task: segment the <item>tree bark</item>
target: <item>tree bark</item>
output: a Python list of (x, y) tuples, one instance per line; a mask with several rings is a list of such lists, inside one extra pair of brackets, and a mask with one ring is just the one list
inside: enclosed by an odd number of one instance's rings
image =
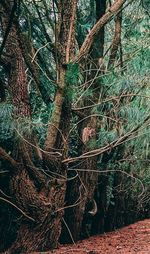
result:
[(74, 61), (75, 62), (81, 61), (89, 52), (91, 48), (93, 41), (95, 37), (102, 27), (115, 15), (121, 10), (121, 8), (126, 1), (127, 0), (118, 0), (113, 3), (113, 4), (107, 11), (97, 22), (90, 31), (86, 37), (79, 51), (79, 52), (75, 58)]
[[(45, 152), (41, 153), (39, 159), (43, 165), (43, 174), (38, 168), (33, 154), (37, 152), (36, 144), (34, 142), (34, 135), (29, 124), (31, 120), (31, 112), (29, 98), (28, 83), (26, 73), (26, 67), (24, 59), (25, 55), (23, 46), (20, 40), (18, 28), (17, 17), (14, 18), (5, 45), (6, 55), (6, 59), (9, 65), (10, 71), (8, 78), (9, 87), (13, 105), (14, 106), (13, 117), (15, 124), (15, 136), (17, 139), (12, 150), (12, 158), (7, 155), (3, 150), (0, 150), (1, 157), (6, 158), (13, 165), (14, 169), (11, 173), (9, 185), (11, 200), (20, 211), (28, 216), (19, 218), (17, 238), (8, 251), (12, 254), (34, 251), (45, 251), (57, 247), (59, 237), (61, 230), (61, 222), (63, 214), (64, 201), (66, 186), (66, 166), (61, 163), (67, 154), (66, 147), (63, 142), (65, 140), (59, 137), (59, 141), (57, 145), (59, 130), (65, 138), (67, 130), (61, 123), (65, 118), (63, 110), (65, 101), (64, 97), (65, 79), (66, 68), (63, 66), (69, 53), (69, 60), (73, 51), (75, 17), (72, 21), (72, 9), (75, 14), (76, 12), (75, 8), (78, 1), (67, 1), (66, 5), (62, 3), (62, 16), (60, 32), (59, 45), (62, 51), (58, 73), (58, 79), (59, 87), (55, 96), (54, 109), (45, 144)], [(12, 9), (13, 1), (6, 1), (2, 7), (3, 13), (2, 17), (3, 31), (8, 25), (9, 19), (9, 15)], [(53, 153), (53, 148), (58, 148), (62, 147), (62, 155), (59, 153)], [(67, 118), (68, 126), (69, 127), (70, 116), (68, 112)], [(70, 33), (68, 44), (65, 44), (67, 39)], [(64, 43), (65, 47), (61, 46), (60, 42)], [(44, 173), (48, 168), (48, 174)], [(19, 164), (19, 168), (14, 166)], [(67, 4), (69, 8), (65, 9)], [(12, 202), (7, 203), (11, 205)], [(67, 108), (69, 112), (69, 106)]]
[[(84, 162), (80, 163), (80, 168), (85, 169), (90, 171), (88, 172), (79, 172), (75, 170), (73, 175), (77, 174), (77, 177), (69, 182), (67, 188), (66, 200), (66, 204), (69, 208), (66, 209), (64, 218), (67, 225), (71, 233), (70, 235), (68, 232), (68, 230), (64, 224), (61, 239), (62, 242), (70, 242), (79, 240), (82, 237), (89, 236), (91, 232), (92, 215), (89, 211), (94, 209), (94, 204), (93, 202), (95, 189), (98, 179), (98, 175), (93, 172), (89, 172), (97, 169), (97, 157), (89, 158), (85, 159)], [(91, 110), (84, 110), (83, 116), (89, 117), (85, 120), (80, 119), (81, 122), (78, 127), (79, 138), (78, 143), (78, 153), (82, 154), (85, 152), (90, 151), (90, 142), (96, 143), (97, 119), (96, 117), (91, 117), (92, 113)], [(93, 44), (90, 51), (92, 59), (88, 67), (93, 69), (97, 67), (99, 74), (101, 71), (99, 68), (99, 59), (103, 57), (104, 45), (104, 26), (98, 32), (94, 39)], [(82, 103), (86, 106), (90, 105), (91, 101), (98, 103), (101, 86), (95, 81), (90, 89), (93, 91), (91, 97), (83, 100)], [(95, 13), (97, 21), (102, 18), (105, 14), (106, 6), (106, 0), (102, 1), (96, 1), (96, 13)], [(89, 80), (94, 79), (97, 71), (91, 73), (89, 70)], [(72, 177), (72, 174), (68, 174), (68, 178)], [(85, 69), (87, 66), (85, 63)]]
[(121, 32), (122, 16), (122, 12), (118, 13), (120, 14), (117, 14), (115, 22), (115, 32), (114, 37), (112, 43), (110, 55), (108, 64), (108, 68), (109, 70), (112, 66), (113, 67), (114, 64), (116, 59), (117, 53), (119, 46), (121, 46)]
[[(66, 167), (60, 162), (64, 156), (55, 157), (50, 151), (53, 151), (53, 147), (56, 146), (56, 139), (62, 113), (62, 107), (64, 100), (65, 70), (62, 66), (59, 71), (59, 87), (55, 99), (55, 106), (51, 126), (55, 127), (49, 129), (45, 145), (45, 148), (48, 152), (43, 153), (43, 171), (48, 168), (49, 172), (49, 177), (39, 171), (34, 160), (35, 149), (36, 151), (32, 130), (28, 124), (31, 120), (31, 112), (28, 94), (28, 83), (26, 73), (26, 68), (23, 56), (23, 48), (21, 47), (15, 20), (14, 20), (10, 29), (5, 46), (7, 58), (10, 68), (10, 74), (8, 78), (9, 87), (12, 98), (12, 102), (14, 107), (13, 114), (15, 125), (15, 136), (17, 137), (17, 141), (12, 152), (12, 159), (10, 159), (6, 153), (1, 153), (1, 157), (11, 160), (11, 163), (19, 163), (20, 167), (15, 167), (11, 173), (11, 177), (9, 185), (11, 200), (28, 218), (21, 217), (18, 224), (19, 228), (16, 240), (12, 245), (8, 251), (10, 253), (28, 253), (32, 251), (45, 251), (57, 247), (59, 237), (61, 229), (61, 221), (63, 214), (64, 200), (66, 185)], [(2, 6), (3, 14), (2, 18), (3, 28), (5, 30), (9, 22), (8, 18), (14, 1), (7, 1), (4, 6)], [(63, 39), (65, 42), (69, 32), (68, 30), (67, 30)], [(67, 25), (66, 29), (69, 29), (69, 20), (67, 20)], [(72, 50), (69, 45), (69, 53)], [(59, 177), (58, 177), (54, 174), (59, 174)], [(29, 218), (34, 219), (31, 222)], [(69, 4), (73, 4), (71, 0)], [(63, 31), (61, 30), (62, 35), (63, 37)], [(70, 8), (70, 15), (72, 13)]]

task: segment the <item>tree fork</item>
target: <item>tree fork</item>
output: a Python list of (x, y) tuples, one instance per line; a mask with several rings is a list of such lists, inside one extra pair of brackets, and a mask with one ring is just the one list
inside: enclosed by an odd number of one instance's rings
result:
[(73, 62), (77, 62), (82, 60), (82, 58), (86, 56), (88, 54), (91, 47), (94, 39), (97, 34), (104, 25), (115, 15), (120, 11), (123, 5), (126, 1), (127, 0), (118, 0), (114, 2), (107, 11), (97, 22), (90, 31), (86, 37), (80, 49), (78, 54), (75, 57), (73, 61)]

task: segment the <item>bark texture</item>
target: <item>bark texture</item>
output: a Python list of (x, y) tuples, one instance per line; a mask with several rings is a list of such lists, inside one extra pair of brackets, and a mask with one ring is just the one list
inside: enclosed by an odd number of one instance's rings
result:
[(18, 20), (18, 17), (15, 12), (13, 19), (9, 25), (9, 14), (11, 14), (14, 2), (10, 1), (3, 1), (4, 4), (1, 5), (2, 13), (2, 22), (4, 34), (9, 27), (9, 33), (5, 42), (5, 50), (6, 54), (2, 54), (9, 67), (8, 83), (14, 109), (13, 112), (13, 117), (15, 125), (15, 135), (17, 139), (12, 150), (12, 158), (1, 147), (0, 154), (1, 158), (7, 160), (13, 169), (11, 173), (9, 184), (9, 192), (11, 200), (6, 203), (16, 208), (22, 215), (17, 224), (18, 230), (16, 240), (9, 249), (8, 252), (12, 254), (34, 251), (44, 251), (58, 247), (57, 246), (61, 230), (61, 223), (64, 207), (64, 201), (66, 186), (66, 177), (67, 167), (62, 164), (62, 160), (67, 157), (68, 149), (68, 132), (70, 120), (70, 101), (66, 100), (65, 96), (66, 82), (65, 77), (68, 63), (73, 56), (74, 52), (75, 28), (77, 0), (64, 1), (60, 1), (59, 9), (60, 13), (59, 22), (60, 26), (56, 43), (58, 48), (59, 54), (57, 70), (58, 74), (57, 80), (58, 86), (54, 102), (54, 108), (49, 126), (45, 143), (45, 151), (41, 151), (35, 142), (36, 138), (29, 124), (31, 120), (31, 110), (29, 100), (28, 82), (26, 72), (26, 63), (36, 84), (39, 85), (37, 74), (37, 70), (29, 58), (29, 51), (26, 44), (27, 42), (21, 36)]
[(115, 21), (115, 32), (114, 37), (112, 43), (110, 55), (108, 66), (108, 68), (113, 67), (113, 66), (115, 62), (118, 50), (118, 49), (121, 45), (121, 32), (122, 16), (122, 12), (118, 13), (120, 14), (117, 14)]
[[(9, 157), (5, 151), (1, 150), (1, 156), (7, 160), (11, 161), (12, 169), (9, 185), (11, 200), (21, 213), (28, 216), (22, 216), (17, 224), (19, 228), (17, 233), (17, 237), (11, 248), (7, 251), (12, 254), (34, 251), (45, 251), (57, 247), (59, 237), (61, 229), (61, 221), (63, 214), (64, 201), (66, 185), (66, 167), (60, 162), (64, 156), (62, 152), (62, 157), (56, 153), (56, 157), (52, 152), (55, 145), (61, 118), (64, 99), (65, 75), (66, 69), (62, 67), (62, 60), (66, 51), (67, 44), (64, 48), (66, 49), (62, 53), (61, 61), (58, 72), (59, 74), (58, 80), (59, 86), (55, 99), (55, 106), (52, 118), (51, 128), (48, 130), (48, 134), (45, 145), (45, 149), (49, 152), (40, 153), (40, 157), (37, 161), (42, 160), (43, 173), (38, 169), (33, 154), (37, 156), (37, 150), (32, 129), (28, 125), (31, 120), (31, 112), (29, 100), (28, 82), (26, 74), (26, 67), (24, 59), (25, 57), (27, 64), (29, 58), (26, 51), (25, 51), (20, 38), (20, 33), (16, 16), (15, 15), (5, 44), (6, 55), (4, 55), (6, 61), (9, 66), (9, 71), (8, 82), (14, 108), (13, 112), (13, 116), (16, 127), (15, 128), (15, 136), (17, 137), (12, 154), (13, 158)], [(65, 25), (61, 29), (61, 39), (65, 43), (69, 32), (70, 22), (66, 19), (66, 15), (70, 15), (70, 20), (72, 16), (72, 8), (75, 8), (75, 2), (70, 1), (69, 10), (68, 12), (64, 13)], [(3, 31), (5, 32), (9, 24), (9, 15), (13, 7), (13, 1), (6, 1), (2, 7), (3, 14), (2, 17)], [(72, 49), (72, 45), (69, 40), (69, 53)], [(45, 169), (47, 171), (47, 175), (43, 174)], [(61, 145), (62, 151), (65, 147)], [(66, 29), (63, 34), (63, 29)], [(61, 144), (62, 140), (58, 143)], [(18, 167), (15, 166), (19, 163)], [(64, 21), (62, 20), (62, 26)], [(32, 74), (32, 68), (30, 70)]]
[[(98, 175), (89, 171), (97, 169), (97, 157), (92, 157), (94, 158), (86, 159), (76, 167), (73, 174), (69, 174), (68, 178), (76, 175), (75, 179), (69, 181), (67, 188), (66, 201), (66, 206), (70, 207), (66, 209), (64, 218), (71, 233), (70, 235), (67, 230), (65, 225), (64, 225), (61, 238), (61, 242), (70, 241), (68, 242), (76, 241), (83, 237), (89, 236), (92, 230), (92, 224), (93, 216), (95, 216), (96, 210), (95, 213), (89, 212), (95, 210), (94, 196), (95, 190), (98, 180)], [(82, 68), (97, 69), (96, 71), (90, 72), (89, 70), (88, 80), (92, 80), (92, 86), (86, 87), (84, 88), (93, 92), (87, 99), (82, 100), (82, 105), (87, 106), (91, 104), (91, 102), (96, 103), (98, 102), (101, 89), (101, 85), (94, 80), (96, 76), (101, 73), (101, 69), (99, 65), (99, 59), (103, 59), (104, 43), (104, 27), (102, 27), (97, 33), (90, 51), (91, 56), (92, 60), (84, 64), (83, 64)], [(89, 151), (94, 148), (96, 144), (97, 134), (97, 117), (93, 116), (91, 110), (84, 110), (83, 117), (84, 118), (80, 118), (80, 123), (78, 126), (79, 139), (78, 142), (78, 151), (79, 155)], [(106, 0), (102, 1), (96, 1), (96, 17), (97, 21), (102, 18), (105, 14), (106, 6)], [(81, 167), (82, 172), (78, 171)], [(86, 170), (84, 173), (84, 169)]]

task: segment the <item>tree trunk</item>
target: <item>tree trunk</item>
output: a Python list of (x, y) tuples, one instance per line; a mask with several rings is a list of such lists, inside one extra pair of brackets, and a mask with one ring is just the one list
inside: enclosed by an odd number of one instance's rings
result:
[[(6, 170), (10, 171), (5, 189), (9, 189), (7, 199), (1, 198), (7, 207), (11, 205), (11, 212), (13, 209), (17, 231), (17, 235), (11, 246), (5, 246), (9, 253), (13, 254), (22, 253), (28, 253), (31, 251), (45, 251), (57, 247), (59, 238), (61, 231), (61, 224), (63, 219), (64, 224), (61, 238), (66, 241), (77, 240), (82, 237), (91, 233), (92, 216), (97, 212), (94, 196), (95, 188), (98, 181), (97, 173), (93, 172), (97, 167), (97, 157), (88, 158), (80, 164), (70, 165), (72, 171), (69, 171), (67, 165), (62, 163), (68, 156), (70, 122), (71, 118), (71, 101), (67, 92), (72, 89), (71, 84), (67, 79), (67, 73), (71, 65), (81, 61), (90, 52), (91, 59), (86, 65), (90, 65), (97, 68), (96, 72), (89, 71), (89, 79), (93, 79), (93, 85), (85, 88), (90, 90), (93, 94), (82, 102), (86, 106), (91, 106), (91, 101), (98, 104), (101, 90), (101, 84), (95, 80), (96, 73), (102, 73), (101, 64), (101, 60), (103, 60), (104, 40), (104, 25), (115, 15), (119, 12), (126, 0), (119, 0), (115, 1), (105, 14), (106, 0), (96, 0), (96, 12), (97, 22), (87, 35), (79, 51), (75, 57), (75, 32), (77, 0), (66, 0), (54, 1), (54, 9), (57, 8), (57, 12), (55, 21), (56, 29), (55, 47), (53, 48), (54, 60), (56, 61), (57, 77), (57, 90), (55, 95), (52, 116), (48, 124), (48, 129), (44, 147), (44, 150), (40, 149), (35, 141), (36, 137), (33, 131), (31, 118), (32, 114), (30, 106), (28, 83), (26, 72), (26, 64), (31, 73), (35, 83), (40, 86), (35, 66), (30, 62), (28, 54), (25, 50), (22, 42), (18, 18), (18, 9), (19, 1), (7, 0), (3, 0), (0, 4), (2, 17), (1, 19), (3, 31), (3, 41), (0, 51), (8, 71), (8, 76), (9, 94), (11, 98), (13, 106), (13, 121), (14, 131), (13, 146), (10, 156), (0, 147), (0, 157), (6, 161)], [(81, 154), (91, 150), (92, 142), (96, 144), (97, 121), (97, 117), (93, 116), (90, 109), (83, 111), (83, 118), (80, 123), (79, 134), (80, 139), (78, 152)], [(112, 59), (116, 58), (116, 44), (114, 44), (112, 55)], [(3, 101), (5, 97), (2, 90), (1, 95)], [(83, 69), (86, 67), (82, 61)], [(102, 225), (104, 222), (102, 213), (102, 215)], [(35, 6), (39, 5), (34, 1)]]
[(117, 56), (117, 52), (120, 45), (121, 47), (121, 33), (122, 17), (122, 12), (118, 13), (120, 14), (117, 14), (115, 22), (115, 32), (113, 40), (111, 47), (110, 57), (109, 60), (108, 64), (108, 68), (109, 70), (112, 66), (113, 67), (114, 64)]
[[(78, 165), (83, 171), (79, 172), (76, 166), (74, 172), (68, 174), (68, 178), (73, 177), (77, 174), (74, 180), (69, 181), (67, 186), (66, 201), (66, 206), (70, 207), (65, 210), (65, 215), (64, 219), (69, 229), (69, 231), (64, 224), (61, 237), (61, 242), (70, 242), (79, 240), (81, 237), (85, 237), (90, 235), (92, 230), (91, 226), (93, 217), (95, 215), (97, 207), (95, 207), (94, 196), (95, 189), (98, 179), (98, 174), (93, 172), (93, 170), (97, 170), (97, 157), (92, 158), (88, 159)], [(92, 116), (91, 110), (84, 110), (83, 116), (80, 120), (81, 122), (78, 126), (79, 137), (78, 144), (78, 153), (81, 154), (88, 151), (94, 147), (90, 148), (91, 142), (96, 144), (97, 117)], [(89, 64), (89, 68), (97, 69), (97, 71), (90, 73), (88, 78), (90, 80), (94, 79), (97, 74), (102, 72), (99, 65), (99, 59), (103, 58), (104, 44), (104, 27), (101, 28), (96, 36), (91, 49), (91, 54), (92, 60)], [(93, 94), (90, 98), (85, 99), (81, 102), (86, 106), (91, 105), (91, 100), (96, 103), (98, 102), (101, 88), (101, 85), (95, 81), (94, 81), (91, 89)], [(100, 1), (96, 1), (96, 17), (97, 21), (104, 15), (106, 8), (106, 0)], [(85, 64), (85, 70), (86, 68), (88, 64)], [(87, 170), (84, 173), (84, 169)]]
[[(16, 240), (8, 252), (13, 253), (20, 253), (33, 250), (40, 250), (49, 249), (57, 246), (57, 242), (59, 237), (61, 227), (60, 224), (60, 218), (63, 212), (57, 212), (57, 208), (63, 207), (63, 200), (65, 187), (65, 183), (61, 184), (57, 183), (53, 180), (48, 182), (49, 179), (39, 172), (35, 165), (32, 162), (32, 153), (35, 152), (32, 131), (28, 126), (28, 122), (31, 121), (31, 113), (28, 95), (27, 80), (24, 61), (18, 40), (17, 32), (15, 24), (13, 23), (9, 33), (5, 47), (7, 54), (7, 60), (10, 67), (9, 84), (10, 93), (12, 97), (12, 102), (14, 107), (13, 114), (14, 116), (15, 132), (14, 132), (16, 139), (12, 153), (15, 160), (21, 164), (18, 168), (14, 168), (11, 176), (9, 188), (11, 197), (13, 197), (13, 201), (24, 213), (28, 215), (27, 218), (21, 218), (19, 222), (19, 228)], [(8, 24), (8, 19), (9, 17), (5, 10), (3, 10), (3, 25), (4, 31)], [(56, 196), (56, 188), (60, 190)], [(11, 1), (9, 7), (11, 11)], [(57, 228), (57, 234), (55, 233)]]
[[(60, 32), (60, 37), (58, 43), (61, 50), (61, 59), (59, 59), (58, 82), (59, 86), (55, 97), (53, 113), (45, 144), (45, 152), (40, 150), (34, 141), (35, 137), (30, 126), (31, 116), (31, 112), (28, 93), (28, 83), (26, 73), (26, 68), (23, 56), (25, 54), (19, 37), (18, 28), (18, 24), (16, 16), (14, 16), (6, 42), (5, 47), (7, 57), (4, 56), (10, 68), (10, 74), (8, 78), (9, 87), (13, 105), (14, 107), (13, 114), (15, 126), (15, 140), (12, 152), (12, 156), (16, 162), (17, 166), (12, 168), (9, 186), (11, 200), (9, 204), (16, 208), (23, 215), (18, 221), (18, 228), (17, 237), (15, 241), (9, 249), (8, 252), (12, 254), (34, 251), (45, 251), (57, 247), (59, 237), (61, 230), (61, 222), (63, 214), (64, 201), (66, 186), (66, 166), (60, 162), (67, 156), (67, 152), (66, 139), (69, 126), (70, 109), (66, 104), (64, 96), (66, 67), (63, 67), (73, 54), (75, 17), (76, 9), (77, 1), (67, 1), (66, 6), (64, 1), (61, 6), (62, 16)], [(5, 32), (9, 24), (9, 15), (13, 7), (13, 1), (4, 2), (2, 19), (3, 29)], [(42, 171), (38, 169), (39, 164), (35, 161), (37, 157), (42, 167)], [(64, 119), (68, 122), (67, 126), (62, 125)], [(62, 154), (56, 151), (61, 148)], [(68, 109), (65, 116), (64, 110)], [(63, 133), (60, 138), (59, 133)], [(5, 159), (9, 159), (8, 154)], [(65, 8), (68, 4), (68, 9)], [(67, 38), (69, 39), (66, 45)], [(61, 43), (64, 43), (63, 48)]]

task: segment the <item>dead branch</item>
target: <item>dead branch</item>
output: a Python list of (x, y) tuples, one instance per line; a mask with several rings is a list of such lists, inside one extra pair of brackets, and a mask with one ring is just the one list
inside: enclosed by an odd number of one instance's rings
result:
[[(98, 210), (97, 205), (95, 200), (94, 199), (92, 200), (93, 204), (93, 209), (87, 213), (91, 214), (89, 215), (95, 216)], [(91, 171), (90, 170), (90, 172), (91, 172)]]
[(2, 158), (2, 159), (7, 161), (7, 163), (8, 161), (10, 165), (14, 168), (18, 168), (18, 163), (9, 155), (8, 154), (1, 146), (0, 148), (0, 158)]
[(114, 148), (127, 141), (128, 141), (131, 136), (136, 134), (144, 124), (148, 123), (148, 122), (150, 118), (150, 113), (145, 119), (145, 120), (138, 125), (133, 129), (122, 136), (118, 139), (113, 141), (109, 144), (101, 148), (96, 149), (88, 152), (84, 153), (81, 155), (77, 157), (72, 158), (68, 158), (62, 161), (64, 163), (69, 163), (77, 161), (84, 159), (89, 158), (96, 156), (113, 149)]
[(129, 97), (135, 97), (135, 96), (144, 98), (149, 99), (150, 99), (150, 96), (148, 96), (140, 94), (134, 93), (130, 93), (132, 94), (121, 94), (120, 96), (112, 97), (109, 98), (100, 102), (95, 104), (82, 107), (78, 108), (72, 108), (73, 113), (74, 112), (78, 111), (76, 112), (80, 112), (82, 110), (89, 109), (95, 107), (96, 107), (103, 104), (113, 100), (117, 100), (115, 101), (122, 99), (120, 98)]
[(67, 170), (72, 171), (76, 170), (78, 172), (88, 172), (92, 173), (91, 172), (100, 174), (107, 173), (116, 172), (124, 174), (128, 177), (130, 177), (130, 178), (135, 180), (140, 183), (142, 187), (142, 191), (141, 192), (138, 196), (139, 197), (143, 196), (144, 192), (145, 192), (145, 188), (143, 182), (138, 178), (133, 175), (128, 173), (125, 171), (117, 169), (111, 170), (99, 170), (83, 169), (70, 169), (70, 168)]
[(127, 0), (118, 0), (114, 2), (114, 3), (107, 11), (99, 20), (93, 27), (88, 34), (83, 43), (78, 54), (73, 60), (73, 62), (77, 62), (82, 60), (82, 58), (86, 56), (88, 53), (92, 45), (94, 39), (97, 34), (104, 25), (115, 15), (121, 10), (121, 8), (126, 1)]
[(1, 200), (9, 204), (14, 207), (20, 212), (21, 212), (22, 215), (30, 220), (34, 222), (35, 220), (31, 217), (26, 214), (26, 213), (13, 203), (10, 201), (4, 198), (0, 197), (0, 201)]

